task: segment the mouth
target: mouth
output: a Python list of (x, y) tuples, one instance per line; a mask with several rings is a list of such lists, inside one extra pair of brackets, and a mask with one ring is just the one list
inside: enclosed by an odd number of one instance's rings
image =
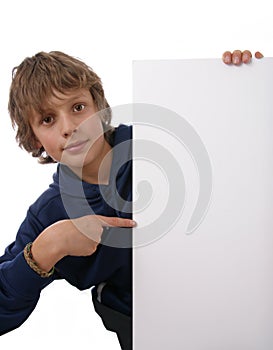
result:
[(63, 151), (66, 151), (70, 153), (78, 153), (83, 150), (86, 145), (87, 144), (89, 140), (85, 140), (81, 141), (77, 141), (69, 144), (63, 148)]

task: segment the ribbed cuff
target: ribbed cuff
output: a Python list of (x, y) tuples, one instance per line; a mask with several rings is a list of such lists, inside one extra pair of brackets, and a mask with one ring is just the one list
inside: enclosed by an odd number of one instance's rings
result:
[(6, 282), (13, 290), (16, 294), (20, 296), (33, 298), (33, 296), (38, 295), (43, 287), (48, 284), (49, 284), (53, 277), (45, 278), (41, 277), (34, 271), (31, 268), (27, 263), (24, 257), (23, 252), (21, 252), (11, 261), (3, 263), (1, 268), (3, 276)]

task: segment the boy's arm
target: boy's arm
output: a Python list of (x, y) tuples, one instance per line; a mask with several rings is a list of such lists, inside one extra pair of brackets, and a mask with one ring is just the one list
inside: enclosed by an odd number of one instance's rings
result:
[[(32, 254), (35, 261), (42, 270), (48, 271), (60, 260), (65, 256), (88, 256), (94, 253), (100, 241), (104, 226), (128, 227), (132, 227), (136, 224), (132, 220), (113, 217), (114, 218), (94, 215), (90, 215), (71, 220), (61, 220), (49, 226), (43, 230), (41, 225), (30, 210), (28, 216), (21, 226), (17, 235), (16, 241), (7, 248), (4, 256), (0, 258), (0, 336), (18, 327), (25, 321), (34, 309), (39, 299), (41, 290), (59, 276), (55, 275), (44, 278), (38, 274), (29, 266), (24, 257), (23, 251), (26, 244), (33, 241), (32, 250)], [(41, 231), (41, 235), (36, 233)]]
[(100, 242), (104, 227), (126, 227), (130, 228), (135, 226), (135, 222), (133, 220), (116, 217), (109, 217), (97, 215), (88, 215), (71, 220), (63, 220), (59, 221), (45, 229), (37, 238), (34, 242), (32, 248), (32, 254), (35, 261), (43, 271), (47, 272), (50, 271), (55, 264), (65, 256), (90, 256), (95, 252)]
[(0, 259), (0, 336), (20, 326), (28, 317), (34, 309), (39, 299), (41, 290), (55, 279), (57, 276), (52, 276), (48, 278), (42, 278), (30, 268), (25, 259), (23, 254), (23, 250), (25, 246), (29, 241), (34, 240), (42, 228), (41, 228), (40, 224), (29, 211), (27, 216), (20, 228), (17, 235), (16, 241), (8, 246), (5, 251), (5, 253)]

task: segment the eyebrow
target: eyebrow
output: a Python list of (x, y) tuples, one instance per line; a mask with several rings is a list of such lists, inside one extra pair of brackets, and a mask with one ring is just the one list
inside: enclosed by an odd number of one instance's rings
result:
[[(55, 98), (60, 101), (66, 101), (62, 104), (69, 103), (70, 103), (77, 100), (86, 99), (87, 97), (87, 96), (81, 93), (67, 98), (59, 98), (54, 96), (54, 98)], [(56, 108), (56, 104), (46, 104), (45, 102), (45, 108), (41, 108), (41, 112), (44, 113), (49, 111), (55, 108)], [(58, 109), (58, 106), (57, 107)]]

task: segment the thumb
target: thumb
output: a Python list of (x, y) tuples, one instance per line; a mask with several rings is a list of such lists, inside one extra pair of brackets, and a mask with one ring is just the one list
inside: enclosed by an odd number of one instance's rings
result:
[(262, 53), (258, 51), (256, 52), (255, 53), (255, 58), (260, 59), (264, 57)]

